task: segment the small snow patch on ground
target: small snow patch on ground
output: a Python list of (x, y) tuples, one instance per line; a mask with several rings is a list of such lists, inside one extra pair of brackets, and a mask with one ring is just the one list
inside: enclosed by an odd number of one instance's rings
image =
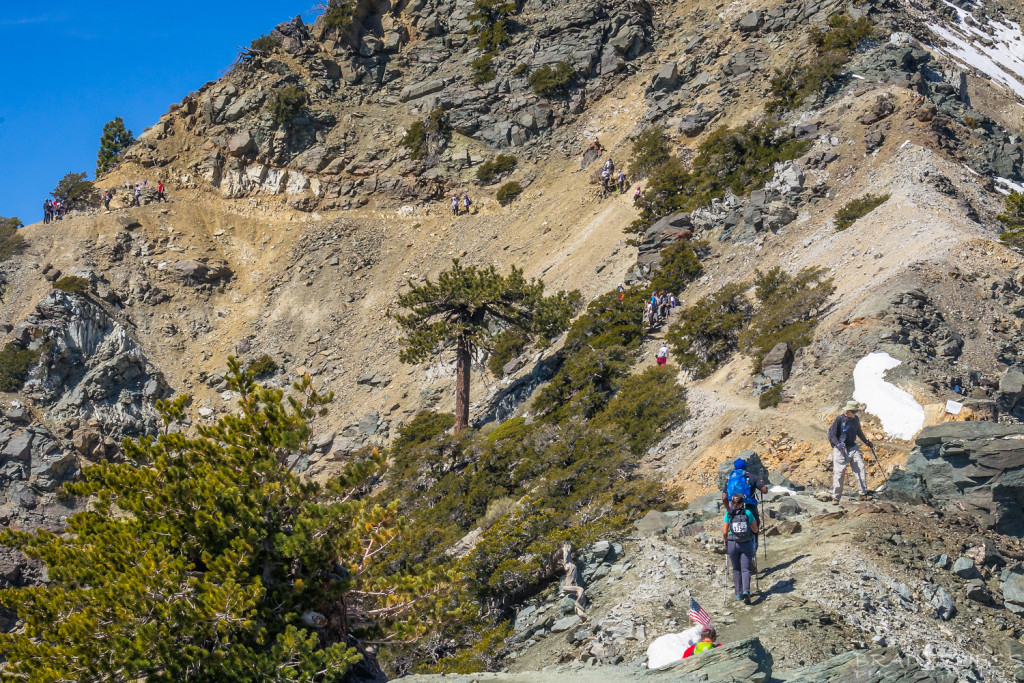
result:
[(900, 361), (885, 353), (872, 353), (860, 360), (854, 370), (855, 391), (853, 396), (855, 400), (866, 405), (866, 411), (880, 419), (883, 429), (889, 437), (907, 440), (912, 439), (924, 426), (924, 409), (910, 394), (884, 380), (885, 372), (900, 365)]
[(998, 177), (994, 179), (998, 187), (995, 189), (1005, 195), (1007, 195), (1016, 192), (1024, 194), (1024, 185), (1015, 182), (1005, 178)]

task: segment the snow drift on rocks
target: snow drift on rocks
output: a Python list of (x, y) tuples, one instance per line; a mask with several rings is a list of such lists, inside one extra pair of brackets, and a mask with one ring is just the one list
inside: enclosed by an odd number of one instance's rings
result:
[(866, 411), (880, 419), (885, 432), (889, 437), (908, 440), (912, 439), (924, 426), (924, 409), (910, 394), (885, 380), (884, 375), (886, 371), (899, 366), (902, 362), (885, 353), (871, 353), (859, 361), (854, 370), (855, 391), (853, 399), (866, 405)]

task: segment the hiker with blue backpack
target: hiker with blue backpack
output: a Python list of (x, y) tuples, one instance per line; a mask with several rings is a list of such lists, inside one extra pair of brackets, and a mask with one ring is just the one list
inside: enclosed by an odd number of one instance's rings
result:
[(728, 511), (723, 520), (723, 538), (725, 542), (727, 555), (732, 564), (734, 589), (737, 601), (742, 599), (745, 604), (750, 604), (750, 580), (755, 567), (756, 548), (755, 540), (759, 530), (758, 522), (750, 510), (743, 495), (738, 493), (730, 497)]
[(758, 501), (754, 492), (767, 493), (768, 487), (755, 476), (747, 471), (747, 462), (739, 457), (734, 463), (734, 470), (729, 476), (725, 489), (722, 494), (722, 505), (728, 508), (732, 499), (737, 495), (741, 495), (745, 502), (746, 509), (751, 512), (755, 520), (759, 525), (761, 521), (758, 511)]

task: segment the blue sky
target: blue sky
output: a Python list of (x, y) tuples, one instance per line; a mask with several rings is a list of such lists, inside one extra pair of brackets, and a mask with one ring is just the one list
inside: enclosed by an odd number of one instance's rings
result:
[(86, 171), (92, 179), (103, 124), (119, 115), (136, 135), (159, 118), (171, 105), (209, 80), (216, 79), (233, 60), (240, 46), (299, 14), (308, 22), (316, 16), (307, 13), (316, 0), (250, 0), (243, 2), (176, 0), (125, 3), (61, 0), (0, 0), (0, 216), (18, 216), (26, 225), (41, 220), (41, 204), (65, 173)]

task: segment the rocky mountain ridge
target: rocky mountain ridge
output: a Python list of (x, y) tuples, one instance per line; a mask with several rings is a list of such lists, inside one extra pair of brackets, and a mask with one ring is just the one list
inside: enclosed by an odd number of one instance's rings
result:
[[(41, 353), (20, 393), (8, 395), (0, 435), (4, 522), (16, 528), (58, 528), (70, 510), (54, 491), (90, 460), (118, 457), (118, 439), (154, 431), (153, 401), (179, 391), (194, 395), (188, 417), (200, 425), (231, 409), (234, 398), (222, 378), (227, 355), (275, 360), (263, 381), (281, 387), (306, 370), (341, 399), (316, 425), (315, 449), (300, 462), (311, 477), (326, 478), (357, 447), (390, 439), (420, 409), (450, 409), (452, 364), (446, 357), (423, 369), (397, 363), (397, 330), (388, 315), (406, 282), (421, 283), (459, 258), (471, 263), (521, 266), (553, 287), (579, 288), (588, 299), (624, 284), (642, 283), (658, 269), (661, 250), (688, 235), (712, 244), (702, 275), (681, 295), (685, 305), (776, 264), (793, 273), (812, 264), (826, 267), (839, 285), (811, 341), (787, 363), (780, 407), (762, 412), (757, 396), (779, 381), (739, 356), (702, 381), (684, 375), (693, 415), (647, 453), (641, 465), (655, 478), (678, 485), (692, 512), (714, 484), (719, 465), (747, 447), (760, 452), (769, 471), (810, 488), (826, 485), (832, 475), (822, 432), (852, 389), (855, 362), (871, 351), (886, 351), (903, 363), (886, 376), (929, 408), (955, 399), (975, 415), (1016, 423), (1024, 407), (1021, 256), (997, 242), (1004, 191), (1021, 183), (1023, 108), (1011, 84), (972, 64), (933, 26), (992, 31), (994, 50), (1015, 11), (992, 3), (896, 2), (630, 2), (530, 0), (520, 4), (510, 44), (494, 58), (495, 80), (474, 85), (471, 62), (478, 57), (467, 0), (384, 2), (360, 2), (358, 35), (331, 34), (321, 21), (284, 23), (269, 33), (281, 46), (191, 93), (144, 133), (100, 186), (117, 187), (145, 178), (166, 182), (171, 202), (159, 205), (147, 189), (144, 206), (75, 214), (56, 227), (28, 226), (26, 254), (0, 265), (5, 285), (1, 318), (16, 345)], [(808, 146), (800, 157), (779, 164), (762, 190), (727, 194), (704, 207), (662, 217), (632, 241), (622, 231), (639, 215), (630, 194), (601, 197), (583, 153), (598, 135), (619, 167), (628, 160), (632, 140), (650, 124), (664, 125), (679, 156), (690, 162), (714, 130), (760, 119), (775, 70), (813, 57), (805, 33), (841, 11), (873, 18), (878, 35), (861, 43), (835, 86), (781, 119), (779, 128)], [(868, 434), (881, 445), (876, 479), (899, 467), (889, 487), (900, 507), (923, 502), (947, 512), (963, 503), (1003, 532), (1019, 536), (1015, 493), (977, 481), (963, 498), (940, 499), (926, 484), (939, 459), (961, 467), (963, 441), (926, 444), (890, 439), (872, 417)], [(546, 612), (520, 632), (547, 632), (510, 661), (510, 669), (532, 671), (568, 658), (584, 663), (639, 658), (643, 639), (621, 619), (588, 624), (588, 634), (550, 646), (553, 623), (566, 617), (547, 595)], [(501, 379), (474, 371), (474, 416), (478, 424), (531, 413), (531, 396), (563, 359), (558, 341), (552, 349), (515, 358)], [(864, 624), (846, 623), (830, 642), (817, 627), (863, 604), (863, 598), (808, 609), (781, 587), (771, 599), (785, 601), (835, 653), (805, 644), (806, 663), (770, 668), (818, 677), (831, 655), (840, 679)], [(954, 667), (961, 681), (1009, 677), (1016, 664), (960, 661), (981, 642), (910, 654), (908, 669)], [(907, 603), (882, 580), (875, 594), (915, 615), (915, 642), (941, 631), (941, 593), (926, 580)], [(479, 165), (501, 153), (515, 155), (523, 196), (506, 208), (492, 198), (495, 185), (475, 180)], [(402, 140), (410, 126), (443, 109), (452, 132), (429, 159), (412, 159)], [(577, 81), (563, 97), (541, 97), (530, 87), (530, 72), (569, 62)], [(898, 524), (905, 507), (848, 513), (842, 533), (869, 536)], [(869, 191), (891, 198), (845, 231), (836, 232), (832, 218), (843, 205)], [(633, 538), (624, 557), (652, 552), (642, 571), (671, 575), (682, 554)], [(961, 608), (1006, 591), (991, 568), (983, 586), (942, 588)], [(292, 86), (304, 90), (308, 102), (288, 125), (274, 123), (273, 98)], [(969, 463), (979, 473), (998, 468), (1013, 487), (1018, 451), (1010, 439), (1008, 450)], [(801, 512), (778, 519), (807, 527), (826, 524), (834, 509), (797, 497)], [(1020, 637), (1020, 624), (992, 605), (980, 632)], [(660, 534), (699, 539), (708, 519), (679, 515)], [(679, 572), (688, 590), (718, 571), (698, 547), (685, 556), (703, 570)], [(39, 569), (7, 556), (2, 577), (9, 584), (40, 581)], [(476, 212), (451, 219), (441, 198), (469, 188)], [(596, 583), (623, 577), (607, 552), (587, 579)], [(54, 290), (52, 284), (68, 273), (88, 281), (85, 295)], [(830, 569), (806, 576), (819, 592), (798, 599), (822, 601)], [(654, 623), (652, 609), (644, 637), (686, 623)], [(794, 531), (791, 558), (799, 555), (810, 541)], [(649, 359), (662, 338), (654, 332), (639, 357)], [(890, 568), (863, 551), (876, 577)], [(850, 521), (862, 514), (878, 522), (867, 531)], [(938, 547), (929, 554), (956, 556), (968, 548)], [(761, 634), (762, 646), (779, 653), (782, 645)]]

